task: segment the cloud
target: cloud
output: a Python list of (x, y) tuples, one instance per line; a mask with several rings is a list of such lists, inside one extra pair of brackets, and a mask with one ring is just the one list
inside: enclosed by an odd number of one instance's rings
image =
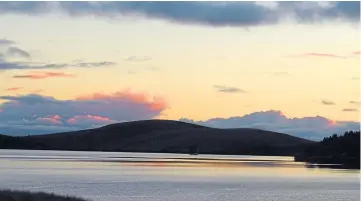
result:
[(97, 100), (116, 101), (121, 101), (124, 103), (128, 103), (123, 100), (126, 100), (135, 103), (146, 104), (147, 108), (151, 110), (157, 111), (161, 111), (167, 107), (165, 102), (163, 98), (159, 97), (153, 97), (151, 101), (149, 101), (149, 99), (147, 95), (142, 93), (134, 93), (127, 89), (122, 91), (111, 94), (95, 93), (90, 95), (78, 97), (76, 100)]
[(10, 47), (7, 49), (7, 53), (5, 53), (9, 56), (16, 56), (25, 58), (29, 58), (31, 57), (30, 53), (26, 52), (26, 51), (16, 47)]
[(331, 58), (346, 59), (346, 57), (345, 56), (335, 55), (337, 54), (323, 53), (316, 53), (312, 52), (310, 53), (306, 53), (298, 55), (288, 56), (291, 57), (316, 57), (323, 58), (321, 57), (326, 58)]
[(274, 76), (285, 76), (290, 74), (287, 72), (274, 72), (274, 74), (273, 72)]
[(321, 140), (323, 137), (332, 135), (333, 134), (342, 134), (348, 130), (360, 130), (360, 122), (344, 121), (333, 121), (324, 117), (318, 116), (312, 117), (294, 118), (290, 118), (286, 116), (280, 111), (271, 110), (269, 111), (264, 111), (251, 113), (243, 116), (224, 118), (214, 118), (203, 121), (196, 121), (189, 119), (179, 119), (182, 121), (217, 128), (254, 128), (261, 129), (278, 132), (289, 134), (299, 137), (315, 140)]
[[(15, 42), (10, 40), (0, 39), (0, 44), (11, 45), (5, 48), (5, 52), (0, 52), (0, 71), (10, 70), (14, 70), (43, 69), (59, 69), (71, 67), (85, 68), (89, 68), (102, 67), (111, 66), (117, 63), (109, 61), (93, 62), (75, 61), (68, 63), (46, 63), (18, 62), (14, 62), (8, 61), (7, 57), (19, 57), (28, 59), (31, 58), (31, 54), (26, 51), (14, 46)], [(0, 1), (0, 8), (2, 4)]]
[(246, 93), (246, 91), (242, 90), (242, 89), (234, 87), (223, 86), (219, 85), (215, 85), (213, 86), (218, 92), (227, 93)]
[(24, 62), (8, 62), (0, 59), (0, 71), (9, 70), (26, 70), (33, 69), (37, 70), (42, 69), (59, 69), (71, 67), (88, 68), (102, 67), (111, 66), (117, 64), (114, 62), (105, 61), (103, 62), (90, 62), (70, 63), (60, 63), (36, 64)]
[(24, 87), (10, 87), (12, 88), (7, 88), (6, 91), (17, 91), (23, 88)]
[(325, 105), (335, 105), (335, 103), (331, 101), (327, 100), (322, 100), (321, 103)]
[(68, 67), (68, 64), (47, 64), (33, 65), (30, 63), (11, 62), (9, 62), (0, 60), (0, 70), (19, 70), (36, 69), (46, 69), (51, 68), (55, 69), (60, 68), (64, 68)]
[(352, 104), (361, 105), (361, 102), (359, 101), (351, 101), (348, 103)]
[(69, 66), (78, 67), (86, 68), (88, 67), (92, 68), (93, 67), (98, 67), (109, 66), (117, 64), (114, 62), (104, 61), (102, 62), (81, 62), (75, 63)]
[(16, 57), (28, 59), (32, 57), (31, 56), (30, 53), (22, 49), (15, 46), (16, 42), (11, 40), (4, 39), (0, 39), (0, 46), (5, 46), (5, 48), (1, 48), (2, 52), (0, 52), (0, 61), (4, 62), (4, 58), (5, 59), (8, 57)]
[(19, 75), (14, 75), (13, 78), (30, 79), (44, 79), (58, 77), (75, 77), (75, 75), (71, 74), (69, 74), (61, 72), (32, 72), (34, 73)]
[(346, 58), (343, 56), (335, 55), (335, 54), (319, 53), (307, 53), (304, 55), (308, 56), (319, 57), (323, 57), (338, 58)]
[(0, 46), (3, 45), (7, 46), (9, 45), (13, 45), (16, 43), (14, 41), (5, 39), (0, 39)]
[(346, 108), (341, 111), (345, 112), (358, 112), (358, 110), (353, 108)]
[(360, 56), (360, 51), (356, 51), (354, 52), (352, 53), (359, 56)]
[(59, 115), (55, 115), (51, 116), (52, 115), (45, 117), (40, 117), (35, 119), (35, 121), (39, 121), (37, 122), (44, 124), (57, 125), (61, 125), (64, 123), (60, 120), (62, 119)]
[(89, 115), (77, 115), (67, 120), (68, 123), (74, 125), (80, 125), (85, 126), (101, 124), (102, 125), (106, 125), (110, 124), (117, 123), (117, 121), (109, 119), (110, 118), (105, 117)]
[[(27, 105), (41, 104), (52, 103), (52, 104), (61, 103), (57, 101), (52, 97), (48, 97), (32, 94), (28, 94), (30, 95), (18, 96), (0, 96), (0, 99), (8, 101), (11, 101), (7, 103), (9, 104), (3, 104), (0, 106), (5, 106), (13, 104), (24, 103)], [(3, 112), (4, 110), (4, 108), (2, 107)]]
[[(84, 68), (93, 68), (111, 66), (117, 64), (114, 62), (108, 61), (94, 62), (74, 61), (70, 63), (48, 63), (16, 62), (11, 62), (7, 61), (6, 57), (20, 57), (28, 59), (31, 58), (31, 54), (26, 51), (14, 46), (10, 46), (5, 49), (6, 50), (5, 54), (0, 52), (0, 71), (13, 70), (26, 70), (33, 69), (37, 70), (44, 69), (59, 69), (71, 67)], [(26, 75), (17, 75), (13, 77), (15, 78), (41, 79), (52, 77), (72, 77), (73, 75), (61, 73), (47, 72), (49, 73), (37, 73)], [(7, 44), (15, 44), (15, 42), (3, 39), (0, 39), (0, 43)], [(1, 1), (0, 4), (1, 6)]]
[(0, 96), (5, 102), (0, 105), (0, 133), (15, 135), (39, 134), (68, 131), (98, 127), (112, 123), (120, 122), (155, 118), (161, 114), (167, 107), (165, 101), (161, 98), (148, 96), (142, 93), (134, 93), (129, 90), (125, 90), (110, 94), (95, 93), (70, 100), (60, 100), (53, 97), (31, 94), (16, 96)]
[(127, 58), (126, 57), (125, 61), (136, 62), (142, 62), (151, 60), (151, 58), (146, 56), (141, 57), (135, 56), (131, 56)]
[(226, 26), (243, 27), (278, 23), (287, 18), (292, 18), (299, 23), (306, 23), (321, 22), (335, 20), (342, 20), (348, 22), (358, 23), (360, 14), (360, 2), (353, 2), (276, 2), (270, 4), (255, 2), (15, 2), (1, 2), (0, 7), (0, 14), (12, 14), (39, 15), (48, 13), (61, 12), (73, 17), (92, 16), (103, 18), (111, 18), (128, 16), (133, 17), (139, 17), (164, 20), (170, 22), (185, 24), (196, 24), (219, 27)]

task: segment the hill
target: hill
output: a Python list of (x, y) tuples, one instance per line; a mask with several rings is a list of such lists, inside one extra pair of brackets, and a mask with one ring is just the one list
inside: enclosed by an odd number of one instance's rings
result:
[(56, 150), (116, 151), (129, 152), (150, 152), (183, 153), (189, 153), (192, 149), (196, 148), (197, 152), (205, 154), (243, 154), (266, 155), (293, 155), (302, 151), (305, 146), (315, 142), (285, 134), (255, 129), (242, 128), (238, 129), (216, 129), (183, 122), (166, 120), (146, 120), (144, 121), (138, 121), (114, 124), (98, 128), (71, 132), (21, 137), (0, 136), (0, 148), (15, 149), (33, 149)]

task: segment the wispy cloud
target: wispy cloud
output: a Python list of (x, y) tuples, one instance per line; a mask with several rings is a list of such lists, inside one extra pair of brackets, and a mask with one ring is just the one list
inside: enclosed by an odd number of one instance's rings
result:
[(361, 102), (359, 101), (351, 101), (348, 103), (352, 104), (361, 105)]
[(213, 86), (218, 92), (227, 93), (245, 93), (247, 92), (239, 88), (226, 86), (219, 85), (215, 85)]
[(89, 68), (96, 67), (111, 66), (116, 64), (115, 62), (105, 61), (101, 62), (80, 62), (71, 64), (68, 66), (79, 67), (86, 68), (91, 67)]
[(43, 69), (59, 69), (71, 67), (88, 68), (102, 67), (111, 66), (117, 64), (114, 62), (105, 61), (103, 62), (91, 62), (71, 63), (57, 63), (39, 64), (27, 63), (13, 62), (9, 62), (0, 60), (0, 71), (3, 70), (16, 70)]
[(14, 41), (5, 39), (0, 39), (0, 45), (13, 45), (16, 43)]
[(341, 111), (345, 112), (358, 112), (358, 110), (354, 108), (346, 108)]
[(110, 118), (100, 116), (90, 115), (77, 115), (72, 117), (67, 120), (66, 120), (68, 124), (75, 125), (83, 124), (84, 125), (90, 125), (90, 124), (95, 122), (99, 124), (108, 125), (106, 124), (116, 123), (117, 121), (109, 119)]
[(23, 88), (24, 87), (10, 87), (12, 88), (7, 88), (6, 91), (17, 91)]
[(11, 56), (16, 56), (26, 58), (30, 58), (31, 56), (29, 52), (28, 54), (28, 52), (17, 47), (9, 47), (7, 50), (6, 55)]
[(312, 57), (319, 58), (329, 58), (340, 59), (344, 59), (355, 58), (355, 55), (358, 56), (360, 55), (360, 51), (354, 51), (356, 52), (352, 52), (350, 56), (350, 53), (347, 53), (345, 54), (349, 56), (340, 55), (331, 53), (323, 53), (311, 52), (299, 54), (289, 55), (285, 57), (296, 58)]
[(146, 56), (140, 56), (142, 57), (136, 56), (131, 56), (127, 58), (126, 57), (125, 61), (136, 62), (142, 62), (151, 60), (151, 58)]
[[(100, 67), (111, 66), (117, 64), (111, 61), (89, 62), (79, 61), (75, 61), (68, 63), (43, 63), (21, 62), (17, 62), (7, 61), (10, 60), (6, 57), (11, 57), (18, 56), (16, 57), (28, 58), (32, 57), (30, 53), (18, 47), (13, 46), (16, 42), (5, 39), (0, 39), (0, 44), (9, 45), (5, 48), (5, 52), (0, 52), (0, 71), (11, 70), (17, 70), (40, 69), (58, 69), (70, 67), (89, 68)], [(1, 7), (2, 3), (0, 1), (0, 13), (1, 11)]]
[(32, 73), (20, 75), (14, 75), (13, 78), (30, 79), (43, 79), (59, 77), (74, 77), (76, 76), (72, 74), (68, 74), (63, 72), (32, 72)]
[(346, 57), (334, 54), (322, 53), (306, 53), (303, 55), (313, 57), (321, 57), (336, 58), (342, 58), (342, 59), (346, 58)]
[(325, 105), (335, 105), (335, 103), (331, 101), (327, 100), (322, 100), (321, 103)]
[(0, 39), (0, 46), (4, 46), (1, 48), (0, 57), (2, 60), (6, 60), (7, 57), (16, 57), (28, 59), (31, 58), (31, 54), (28, 52), (18, 47), (16, 47), (16, 42), (11, 40), (5, 39)]
[(113, 18), (131, 16), (146, 18), (163, 20), (174, 23), (204, 25), (218, 27), (224, 26), (245, 27), (269, 24), (273, 25), (283, 21), (283, 19), (292, 17), (297, 23), (307, 23), (320, 22), (334, 20), (342, 20), (346, 22), (358, 23), (360, 14), (360, 2), (354, 2), (335, 2), (329, 3), (327, 7), (318, 2), (275, 2), (272, 6), (263, 3), (255, 2), (57, 2), (57, 4), (50, 2), (19, 2), (15, 4), (12, 2), (1, 2), (0, 7), (0, 14), (12, 14), (39, 15), (47, 13), (62, 12), (72, 17), (93, 16), (100, 18)]
[(310, 52), (312, 53), (307, 53), (291, 55), (286, 56), (286, 57), (295, 58), (303, 58), (307, 57), (324, 58), (329, 58), (342, 59), (346, 59), (346, 57), (345, 56), (335, 55), (337, 54), (323, 53), (316, 53)]

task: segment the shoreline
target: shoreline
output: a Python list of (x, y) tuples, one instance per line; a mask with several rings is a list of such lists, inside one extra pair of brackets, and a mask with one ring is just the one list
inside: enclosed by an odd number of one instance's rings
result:
[(355, 157), (351, 157), (333, 156), (312, 156), (296, 155), (298, 156), (294, 156), (294, 161), (297, 162), (304, 162), (308, 164), (306, 165), (312, 166), (334, 168), (351, 169), (360, 170), (360, 159)]
[[(360, 170), (360, 166), (359, 162), (360, 160), (356, 158), (350, 158), (345, 157), (343, 158), (331, 156), (307, 156), (299, 154), (294, 156), (292, 155), (274, 155), (240, 154), (237, 155), (233, 154), (228, 154), (206, 153), (205, 154), (201, 153), (196, 155), (188, 153), (174, 152), (176, 153), (168, 152), (138, 152), (116, 151), (106, 151), (84, 150), (52, 150), (46, 149), (48, 150), (40, 149), (0, 149), (1, 150), (17, 150), (30, 151), (28, 150), (35, 151), (52, 151), (56, 152), (60, 151), (69, 152), (79, 152), (102, 153), (100, 152), (107, 153), (120, 153), (133, 154), (131, 153), (138, 154), (174, 154), (185, 155), (195, 157), (199, 156), (201, 160), (205, 156), (228, 156), (233, 157), (246, 156), (250, 156), (263, 157), (261, 156), (270, 157), (288, 157), (292, 158), (294, 162), (304, 162), (307, 168), (326, 168), (349, 169)], [(268, 161), (270, 160), (265, 160)]]
[(0, 200), (3, 201), (91, 201), (89, 200), (88, 200), (72, 196), (69, 196), (57, 195), (53, 193), (35, 192), (28, 191), (18, 190), (0, 189)]

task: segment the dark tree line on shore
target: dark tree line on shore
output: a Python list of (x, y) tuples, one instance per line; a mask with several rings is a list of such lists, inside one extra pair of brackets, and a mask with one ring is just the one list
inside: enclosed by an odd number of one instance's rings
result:
[(350, 157), (360, 157), (360, 131), (347, 131), (349, 132), (345, 132), (345, 134), (341, 136), (338, 136), (335, 134), (329, 137), (325, 137), (321, 142), (321, 143), (327, 150), (327, 151), (333, 155), (344, 155)]
[(329, 164), (341, 164), (346, 167), (355, 168), (360, 168), (360, 131), (346, 131), (343, 135), (339, 135), (335, 134), (329, 137), (326, 137), (321, 141), (306, 148), (304, 152), (304, 155), (295, 157), (296, 161), (302, 161), (314, 163)]

